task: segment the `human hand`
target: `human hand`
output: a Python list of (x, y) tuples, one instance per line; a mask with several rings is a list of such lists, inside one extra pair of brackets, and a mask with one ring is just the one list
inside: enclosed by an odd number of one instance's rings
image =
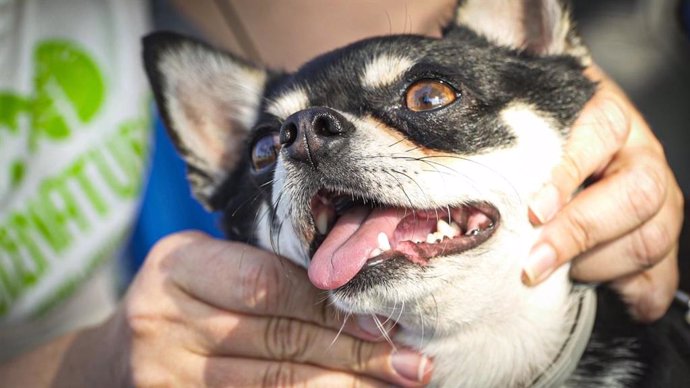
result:
[[(661, 317), (669, 307), (678, 284), (678, 240), (683, 220), (683, 195), (667, 162), (662, 147), (643, 118), (618, 86), (594, 65), (587, 70), (588, 76), (599, 83), (598, 91), (585, 107), (572, 129), (561, 164), (553, 170), (551, 182), (544, 186), (530, 204), (531, 217), (536, 224), (544, 223), (523, 273), (523, 279), (527, 285), (539, 284), (557, 267), (572, 260), (571, 275), (574, 279), (586, 282), (611, 282), (611, 286), (618, 291), (629, 306), (634, 316), (643, 321), (652, 321)], [(594, 182), (569, 200), (572, 193), (589, 177)]]
[(387, 385), (418, 386), (429, 382), (429, 372), (418, 381), (418, 372), (431, 367), (426, 358), (407, 350), (394, 351), (390, 344), (381, 341), (372, 321), (349, 319), (344, 326), (322, 293), (311, 286), (303, 270), (267, 252), (242, 244), (212, 239), (199, 233), (187, 232), (168, 237), (154, 247), (128, 292), (121, 307), (109, 323), (108, 337), (124, 350), (119, 356), (124, 374), (129, 377), (124, 385), (141, 387), (156, 386), (280, 386), (304, 385), (327, 386), (383, 386)]

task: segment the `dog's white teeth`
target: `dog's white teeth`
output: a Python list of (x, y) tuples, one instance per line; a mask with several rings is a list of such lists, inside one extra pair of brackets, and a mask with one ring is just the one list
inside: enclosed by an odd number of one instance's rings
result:
[(389, 240), (385, 232), (380, 232), (377, 239), (378, 241), (378, 248), (383, 251), (387, 251), (391, 249), (391, 246)]
[(378, 248), (374, 248), (370, 253), (368, 259), (370, 259), (380, 255), (383, 253), (384, 253), (384, 251)]
[(426, 243), (431, 244), (439, 243), (439, 242), (443, 241), (444, 237), (443, 233), (437, 232), (427, 234)]
[[(449, 240), (454, 238), (463, 234), (460, 225), (455, 222), (448, 223), (448, 222), (441, 219), (437, 220), (436, 231), (428, 234), (425, 241), (428, 244), (436, 244), (442, 242), (447, 239)], [(468, 236), (475, 236), (482, 232), (483, 230), (479, 228), (475, 228), (467, 231), (464, 235)], [(423, 241), (414, 241), (418, 244)]]
[(440, 234), (445, 237), (452, 238), (458, 236), (460, 233), (460, 228), (454, 221), (450, 224), (440, 218), (437, 222), (437, 233), (441, 233)]
[(318, 214), (317, 214), (315, 222), (316, 223), (316, 227), (319, 233), (323, 235), (327, 234), (328, 230), (328, 216), (327, 212), (323, 211)]
[(454, 237), (461, 234), (461, 227), (455, 222), (451, 222), (450, 227), (451, 225), (451, 227), (455, 233)]
[(476, 228), (474, 229), (469, 230), (464, 234), (467, 236), (474, 236), (478, 235), (481, 231), (480, 229)]

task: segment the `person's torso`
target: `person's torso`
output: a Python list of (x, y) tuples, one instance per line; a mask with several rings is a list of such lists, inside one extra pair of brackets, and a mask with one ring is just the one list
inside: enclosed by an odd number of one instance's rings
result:
[(139, 60), (140, 38), (146, 27), (145, 2), (116, 0), (104, 1), (78, 0), (0, 0), (0, 330), (37, 319), (70, 296), (97, 267), (113, 256), (131, 224), (140, 191), (148, 151), (149, 109), (148, 89)]

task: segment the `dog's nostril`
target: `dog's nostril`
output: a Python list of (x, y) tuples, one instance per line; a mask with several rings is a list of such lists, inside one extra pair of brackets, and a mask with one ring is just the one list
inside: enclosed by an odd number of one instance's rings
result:
[(313, 128), (316, 133), (323, 136), (328, 136), (337, 135), (341, 133), (340, 126), (333, 120), (329, 117), (324, 115), (316, 117), (313, 122)]
[(296, 140), (297, 136), (297, 126), (292, 122), (288, 122), (281, 127), (280, 134), (280, 143), (285, 146), (289, 146)]

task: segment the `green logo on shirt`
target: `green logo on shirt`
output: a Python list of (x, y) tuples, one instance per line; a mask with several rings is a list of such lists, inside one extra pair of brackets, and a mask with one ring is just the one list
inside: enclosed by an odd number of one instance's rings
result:
[[(40, 139), (44, 138), (57, 142), (70, 136), (70, 129), (75, 121), (81, 124), (87, 123), (93, 118), (105, 100), (106, 86), (102, 75), (93, 59), (75, 44), (67, 41), (50, 40), (39, 43), (34, 52), (34, 86), (33, 95), (25, 97), (12, 92), (0, 91), (0, 130), (5, 129), (12, 133), (18, 134), (21, 116), (25, 115), (29, 121), (29, 153), (33, 153)], [(12, 164), (10, 173), (11, 179), (10, 183), (15, 186), (21, 182), (23, 167), (22, 161), (16, 161)]]
[[(41, 181), (12, 208), (0, 208), (0, 320), (14, 313), (14, 318), (26, 318), (27, 314), (40, 315), (71, 294), (89, 273), (101, 263), (112, 256), (124, 235), (129, 219), (124, 212), (131, 212), (141, 189), (144, 167), (148, 151), (148, 109), (133, 113), (130, 105), (121, 107), (107, 98), (104, 74), (90, 55), (77, 44), (60, 40), (49, 40), (38, 43), (33, 52), (34, 69), (32, 91), (23, 95), (14, 91), (0, 91), (0, 149), (16, 146), (9, 141), (19, 140), (18, 144), (26, 149), (12, 150), (16, 158), (2, 167), (11, 192), (29, 183), (25, 176), (39, 177)], [(78, 131), (96, 130), (100, 133), (74, 155), (68, 155), (67, 165), (55, 171), (41, 171), (41, 164), (34, 172), (27, 160), (50, 160), (41, 154), (50, 155), (51, 149), (79, 139)], [(111, 104), (117, 117), (101, 116), (98, 123), (93, 120)], [(141, 88), (134, 87), (132, 98), (144, 97)], [(99, 237), (93, 233), (105, 230), (110, 232), (106, 237)], [(28, 294), (35, 299), (28, 302), (22, 298)], [(0, 202), (5, 188), (0, 186)], [(73, 250), (87, 245), (88, 250)], [(68, 267), (76, 262), (79, 267)]]
[[(36, 137), (43, 135), (51, 139), (62, 139), (70, 135), (68, 120), (69, 115), (74, 115), (82, 123), (87, 123), (92, 119), (103, 102), (105, 95), (105, 85), (102, 75), (93, 60), (73, 43), (60, 41), (49, 41), (39, 44), (35, 51), (34, 60), (36, 65), (34, 78), (35, 96), (31, 105), (32, 127)], [(58, 102), (69, 101), (70, 106), (60, 106)]]

